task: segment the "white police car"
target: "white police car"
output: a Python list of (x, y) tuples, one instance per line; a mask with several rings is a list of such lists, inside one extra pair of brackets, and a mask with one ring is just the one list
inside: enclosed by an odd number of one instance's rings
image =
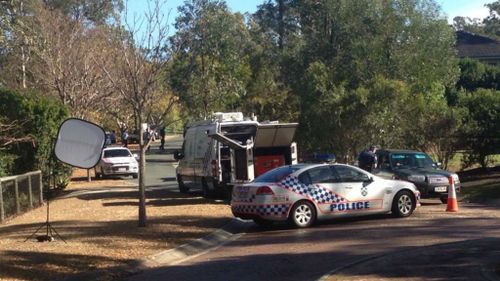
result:
[(283, 221), (288, 220), (298, 227), (309, 227), (317, 220), (347, 216), (354, 216), (384, 213), (391, 213), (397, 217), (406, 217), (411, 215), (415, 208), (419, 205), (420, 194), (413, 183), (403, 181), (389, 180), (378, 177), (356, 167), (342, 164), (297, 164), (295, 165), (283, 166), (272, 170), (258, 177), (250, 183), (235, 186), (232, 193), (231, 208), (234, 216), (244, 219), (253, 219), (256, 224), (263, 226), (268, 225), (275, 221)]

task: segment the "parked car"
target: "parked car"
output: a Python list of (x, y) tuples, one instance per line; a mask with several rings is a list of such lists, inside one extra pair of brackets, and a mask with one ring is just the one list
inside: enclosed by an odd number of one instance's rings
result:
[(440, 198), (443, 204), (447, 202), (449, 183), (449, 178), (452, 176), (455, 182), (456, 191), (459, 192), (461, 186), (459, 178), (457, 174), (441, 169), (439, 163), (434, 162), (430, 156), (423, 152), (408, 150), (399, 150), (383, 149), (377, 151), (378, 164), (373, 173), (379, 176), (386, 178), (398, 179), (408, 181), (414, 183), (420, 191), (423, 198)]
[(132, 154), (128, 148), (122, 147), (111, 147), (103, 149), (101, 159), (95, 168), (97, 178), (108, 176), (131, 176), (134, 178), (138, 178), (138, 163), (136, 159), (137, 156)]
[(268, 225), (275, 221), (288, 221), (298, 227), (309, 227), (317, 220), (348, 216), (355, 216), (384, 213), (391, 213), (397, 217), (409, 217), (419, 204), (420, 193), (413, 183), (384, 179), (353, 166), (341, 164), (296, 164), (276, 168), (258, 177), (250, 183), (234, 186), (232, 195), (231, 208), (234, 216), (244, 219), (253, 219), (256, 224), (264, 226)]

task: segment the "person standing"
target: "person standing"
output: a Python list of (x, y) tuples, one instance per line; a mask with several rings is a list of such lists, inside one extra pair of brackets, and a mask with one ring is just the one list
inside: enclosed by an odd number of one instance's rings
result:
[(124, 147), (128, 147), (128, 138), (129, 136), (126, 130), (124, 130), (122, 134), (122, 143)]
[(371, 173), (373, 169), (376, 168), (377, 162), (376, 150), (376, 146), (372, 144), (368, 150), (363, 150), (365, 151), (361, 152), (358, 158), (358, 166), (362, 169)]
[(114, 130), (112, 130), (110, 136), (110, 138), (111, 144), (115, 144), (116, 142), (116, 134)]
[(161, 144), (160, 146), (160, 150), (164, 150), (165, 138), (165, 127), (162, 127), (160, 130), (160, 140)]

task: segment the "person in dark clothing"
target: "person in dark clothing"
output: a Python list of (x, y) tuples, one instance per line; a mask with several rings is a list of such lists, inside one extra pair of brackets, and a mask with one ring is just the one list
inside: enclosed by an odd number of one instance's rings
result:
[(366, 151), (361, 152), (358, 158), (358, 163), (359, 167), (366, 171), (371, 172), (376, 167), (377, 163), (377, 157), (375, 153), (376, 151), (376, 146), (372, 145), (369, 150), (364, 150)]
[(161, 140), (160, 150), (164, 150), (165, 138), (165, 129), (163, 126), (160, 130), (160, 142)]
[(110, 138), (111, 144), (116, 144), (116, 132), (113, 130), (110, 135)]

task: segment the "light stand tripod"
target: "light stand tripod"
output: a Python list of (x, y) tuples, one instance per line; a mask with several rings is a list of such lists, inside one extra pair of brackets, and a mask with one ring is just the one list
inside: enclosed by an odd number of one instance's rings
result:
[[(43, 224), (24, 241), (25, 242), (32, 238), (44, 227), (46, 227), (46, 235), (39, 235), (35, 237), (38, 242), (50, 242), (55, 241), (53, 234), (54, 232), (60, 240), (61, 239), (65, 243), (67, 242), (61, 237), (57, 231), (50, 223), (50, 209), (51, 185), (51, 181), (54, 189), (56, 185), (56, 181), (54, 173), (54, 153), (53, 150), (51, 156), (49, 159), (49, 173), (48, 188), (46, 194), (47, 201), (46, 222)], [(52, 141), (52, 147), (54, 146)]]

